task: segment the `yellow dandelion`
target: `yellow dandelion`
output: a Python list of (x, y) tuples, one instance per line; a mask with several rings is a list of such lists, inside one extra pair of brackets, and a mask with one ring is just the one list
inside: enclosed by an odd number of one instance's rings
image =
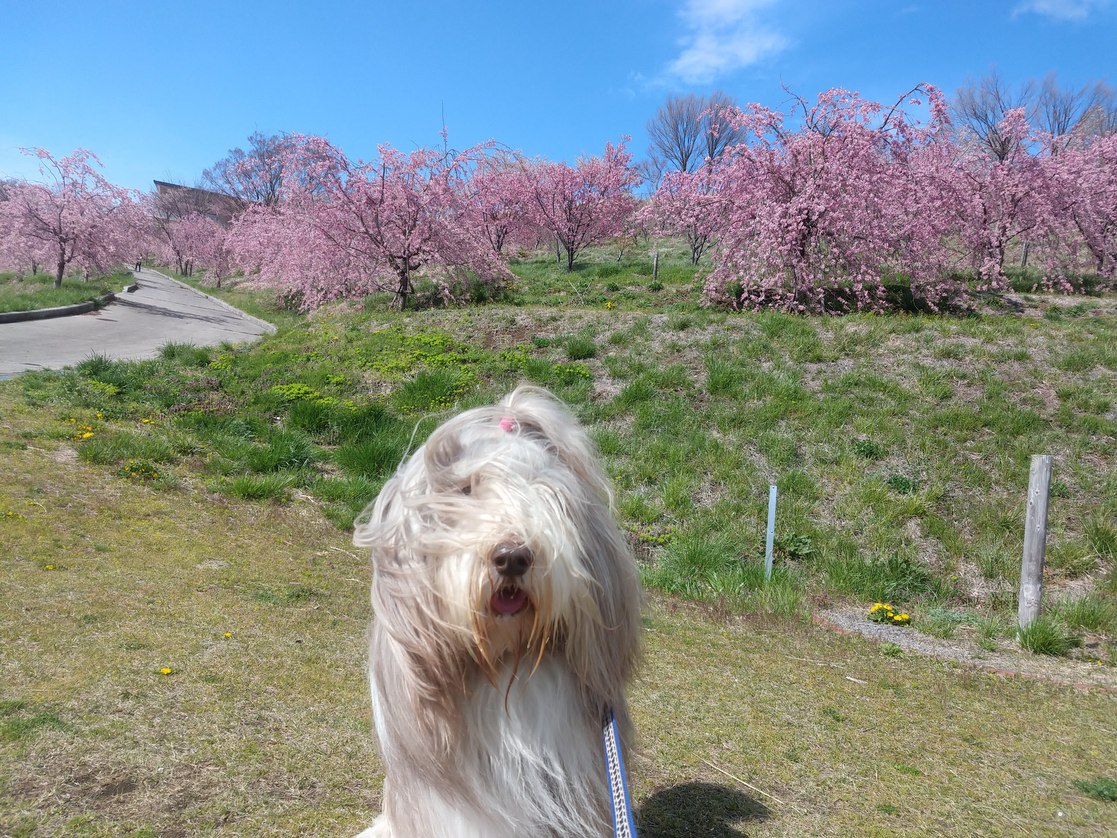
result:
[(81, 439), (85, 439), (92, 438), (95, 434), (91, 432), (86, 432), (82, 433), (79, 438)]
[(53, 564), (47, 564), (44, 569), (50, 571), (56, 570), (55, 569), (55, 565)]
[(164, 667), (159, 670), (161, 675), (167, 676), (172, 675), (174, 671), (171, 667)]
[(613, 305), (612, 301), (607, 301), (605, 304), (605, 308), (608, 310), (612, 310), (614, 307), (614, 303)]
[(226, 631), (223, 636), (226, 640), (232, 637), (232, 632)]

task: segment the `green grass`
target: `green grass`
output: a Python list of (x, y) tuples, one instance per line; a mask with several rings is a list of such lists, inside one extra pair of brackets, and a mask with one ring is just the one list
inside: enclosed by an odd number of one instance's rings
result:
[(307, 487), (316, 497), (321, 498), (323, 515), (340, 529), (346, 531), (352, 528), (354, 520), (358, 515), (378, 493), (388, 475), (385, 471), (381, 479), (371, 478), (359, 475), (351, 477), (319, 477)]
[(269, 500), (274, 501), (285, 501), (289, 499), (291, 489), (304, 481), (299, 475), (287, 473), (273, 473), (260, 475), (243, 475), (226, 478), (215, 484), (215, 488), (237, 498), (259, 501)]
[(49, 710), (33, 708), (26, 700), (0, 700), (0, 742), (17, 742), (31, 738), (43, 731), (68, 731), (70, 727), (55, 713)]
[(413, 378), (402, 383), (393, 393), (392, 402), (403, 414), (420, 414), (450, 408), (463, 396), (472, 389), (473, 379), (469, 372), (464, 370), (439, 367), (434, 369), (420, 372)]
[(179, 363), (185, 366), (204, 367), (210, 363), (212, 352), (209, 348), (196, 346), (188, 343), (167, 343), (160, 349), (160, 357), (166, 360)]
[(706, 268), (706, 261), (697, 268), (691, 265), (684, 246), (675, 243), (661, 248), (658, 275), (654, 281), (651, 255), (642, 249), (627, 248), (623, 253), (612, 247), (593, 249), (579, 256), (573, 271), (569, 272), (555, 260), (554, 255), (530, 254), (510, 260), (510, 269), (518, 276), (509, 301), (518, 305), (575, 306), (604, 310), (608, 303), (616, 311), (653, 310), (680, 307), (694, 311), (698, 310), (692, 289), (695, 280)]
[(597, 347), (592, 337), (583, 335), (578, 335), (570, 337), (566, 342), (566, 354), (569, 359), (575, 361), (582, 360), (595, 357), (597, 353)]
[(860, 556), (835, 556), (826, 560), (824, 565), (827, 580), (831, 588), (837, 592), (850, 594), (863, 601), (876, 602), (909, 603), (929, 597), (944, 598), (949, 597), (949, 590), (946, 584), (916, 560), (906, 556), (894, 555), (884, 558), (872, 558)]
[(0, 273), (0, 312), (27, 311), (75, 304), (93, 300), (112, 292), (118, 292), (133, 280), (131, 274), (123, 271), (110, 276), (93, 278), (88, 282), (80, 278), (71, 276), (64, 277), (61, 287), (55, 289), (53, 275), (39, 274), (23, 276), (7, 273)]
[(178, 455), (173, 444), (164, 437), (138, 431), (119, 429), (95, 433), (90, 438), (81, 440), (78, 447), (78, 456), (85, 461), (102, 465), (118, 464), (130, 459), (149, 460), (159, 463), (169, 463), (178, 460)]
[(1081, 637), (1066, 628), (1061, 622), (1046, 614), (1037, 618), (1028, 626), (1020, 631), (1018, 638), (1020, 645), (1032, 653), (1051, 656), (1066, 656), (1073, 649), (1081, 645)]
[(949, 639), (955, 637), (958, 627), (974, 620), (969, 615), (953, 610), (939, 606), (933, 606), (917, 616), (916, 623), (918, 630), (926, 634), (945, 639)]
[(1096, 593), (1079, 598), (1060, 602), (1052, 608), (1052, 612), (1072, 630), (1082, 630), (1104, 634), (1117, 632), (1117, 602), (1111, 597)]
[(319, 456), (309, 437), (297, 430), (271, 429), (260, 441), (262, 445), (246, 450), (245, 462), (251, 471), (262, 474), (281, 471), (295, 471), (310, 467)]
[(345, 473), (354, 477), (383, 481), (393, 473), (407, 452), (408, 438), (401, 428), (394, 432), (386, 432), (378, 436), (344, 446), (335, 452), (335, 460)]
[(1117, 802), (1117, 781), (1106, 777), (1099, 777), (1092, 780), (1085, 781), (1081, 780), (1073, 782), (1074, 787), (1083, 793), (1094, 799), (1107, 802)]

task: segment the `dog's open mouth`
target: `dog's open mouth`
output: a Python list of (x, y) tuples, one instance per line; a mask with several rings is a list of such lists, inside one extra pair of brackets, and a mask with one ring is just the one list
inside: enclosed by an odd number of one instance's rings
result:
[(511, 585), (507, 585), (495, 590), (490, 599), (490, 606), (493, 612), (500, 616), (513, 616), (524, 610), (530, 602), (528, 595), (523, 589)]

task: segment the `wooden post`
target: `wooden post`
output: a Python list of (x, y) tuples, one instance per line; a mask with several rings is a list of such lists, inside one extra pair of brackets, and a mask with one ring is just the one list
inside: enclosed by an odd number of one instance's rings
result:
[(1018, 601), (1018, 626), (1021, 630), (1027, 628), (1042, 612), (1042, 580), (1045, 556), (1047, 518), (1052, 462), (1052, 455), (1034, 455), (1031, 462), (1020, 587)]

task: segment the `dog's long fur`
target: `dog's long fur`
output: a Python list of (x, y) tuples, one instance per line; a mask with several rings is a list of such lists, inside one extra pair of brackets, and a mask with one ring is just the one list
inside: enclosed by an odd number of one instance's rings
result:
[[(363, 835), (385, 838), (600, 838), (611, 833), (601, 742), (601, 713), (611, 705), (627, 740), (630, 724), (624, 693), (638, 655), (640, 590), (634, 560), (612, 513), (612, 493), (591, 441), (567, 409), (543, 390), (521, 386), (497, 405), (470, 410), (444, 423), (387, 483), (353, 538), (357, 545), (371, 548), (374, 565), (372, 598), (375, 615), (370, 644), (370, 678), (375, 724), (386, 774), (381, 817)], [(520, 577), (499, 571), (496, 556), (513, 549), (527, 552), (531, 566)], [(499, 614), (498, 597), (505, 597), (519, 613)]]

